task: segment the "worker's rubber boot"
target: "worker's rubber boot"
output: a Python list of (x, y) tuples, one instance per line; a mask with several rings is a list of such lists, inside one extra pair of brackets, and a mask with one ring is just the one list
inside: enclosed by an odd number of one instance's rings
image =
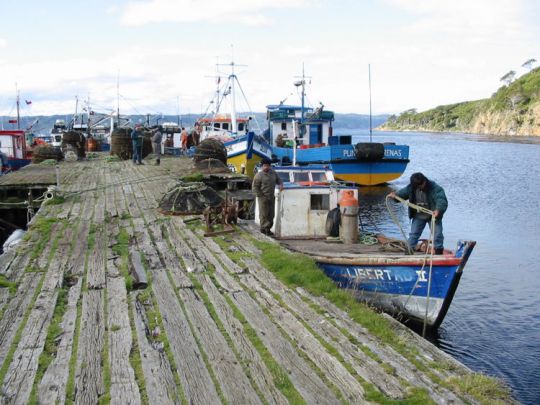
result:
[(160, 164), (160, 159), (156, 159), (156, 166), (159, 166)]

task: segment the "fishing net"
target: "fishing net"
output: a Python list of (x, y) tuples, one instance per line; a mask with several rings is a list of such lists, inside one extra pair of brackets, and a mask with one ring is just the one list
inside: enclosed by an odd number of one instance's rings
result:
[(191, 183), (180, 183), (167, 192), (162, 198), (159, 204), (159, 209), (163, 214), (176, 215), (201, 214), (206, 207), (215, 207), (220, 205), (223, 200), (213, 189), (200, 182), (193, 182)]
[(209, 138), (204, 140), (197, 146), (195, 152), (194, 157), (195, 163), (207, 159), (215, 159), (220, 161), (226, 165), (227, 159), (227, 151), (223, 143), (216, 139)]
[(210, 159), (206, 159), (199, 161), (195, 161), (195, 166), (197, 170), (205, 174), (218, 173), (230, 173), (230, 171), (226, 164), (225, 164), (220, 160), (212, 158), (208, 158)]
[(65, 156), (68, 151), (74, 152), (77, 158), (84, 158), (86, 153), (86, 139), (83, 133), (76, 131), (69, 131), (62, 134), (62, 140), (61, 149)]
[(63, 157), (61, 150), (51, 145), (39, 145), (34, 148), (32, 152), (32, 163), (38, 163), (42, 162), (46, 160), (53, 159), (58, 161), (62, 159)]

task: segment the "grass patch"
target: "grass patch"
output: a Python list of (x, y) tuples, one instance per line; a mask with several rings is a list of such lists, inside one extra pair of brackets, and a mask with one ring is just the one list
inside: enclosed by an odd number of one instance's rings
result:
[(8, 288), (10, 294), (14, 294), (16, 292), (18, 284), (16, 282), (12, 282), (7, 279), (4, 274), (0, 274), (0, 288)]
[[(298, 405), (306, 403), (289, 378), (287, 373), (275, 360), (257, 334), (257, 332), (253, 329), (240, 311), (228, 296), (224, 295), (223, 296), (231, 308), (235, 317), (239, 320), (242, 325), (244, 333), (258, 352), (270, 373), (277, 388), (287, 399), (290, 404)], [(217, 282), (213, 280), (215, 284)]]
[(120, 162), (122, 161), (118, 156), (114, 155), (108, 155), (110, 156), (106, 156), (104, 160), (108, 163)]
[(45, 201), (46, 204), (49, 205), (57, 205), (62, 204), (65, 202), (65, 198), (62, 196), (56, 196), (52, 198)]
[(149, 332), (148, 339), (154, 342), (158, 342), (162, 344), (164, 353), (166, 354), (172, 372), (176, 387), (176, 391), (182, 404), (186, 404), (188, 403), (183, 390), (182, 385), (172, 350), (163, 325), (163, 320), (159, 311), (157, 310), (158, 306), (150, 287), (136, 294), (136, 300), (143, 306), (147, 322), (147, 327)]
[(50, 325), (49, 326), (43, 350), (38, 361), (38, 368), (29, 401), (30, 403), (35, 404), (39, 403), (37, 396), (37, 386), (41, 381), (48, 367), (56, 357), (57, 352), (61, 337), (63, 333), (63, 329), (61, 325), (63, 317), (66, 311), (66, 306), (68, 302), (68, 290), (65, 288), (60, 288), (58, 292), (56, 303)]
[(301, 287), (317, 296), (323, 296), (350, 315), (355, 321), (368, 329), (374, 335), (380, 338), (383, 342), (399, 345), (397, 337), (388, 321), (376, 313), (364, 304), (358, 302), (347, 292), (338, 288), (323, 272), (316, 264), (314, 260), (304, 255), (287, 252), (278, 245), (266, 242), (254, 241), (255, 246), (262, 251), (261, 258), (263, 264), (283, 282), (290, 287), (294, 288)]
[(510, 402), (512, 399), (511, 392), (507, 385), (500, 380), (480, 373), (476, 373), (457, 377), (451, 377), (446, 381), (457, 389), (459, 393), (469, 395), (477, 399), (483, 404), (501, 404)]
[(110, 247), (112, 251), (121, 258), (119, 269), (124, 278), (127, 291), (129, 292), (133, 290), (133, 279), (129, 273), (129, 235), (125, 228), (121, 228), (116, 238), (116, 244)]
[(180, 180), (187, 183), (188, 182), (199, 182), (203, 181), (204, 177), (204, 175), (200, 172), (194, 172), (196, 173), (192, 173), (185, 176), (180, 177)]

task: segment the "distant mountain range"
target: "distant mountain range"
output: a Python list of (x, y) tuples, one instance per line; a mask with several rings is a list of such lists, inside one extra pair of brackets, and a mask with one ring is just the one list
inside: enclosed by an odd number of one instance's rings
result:
[[(21, 129), (26, 129), (32, 126), (32, 131), (37, 134), (49, 134), (56, 120), (60, 119), (68, 123), (72, 120), (72, 115), (52, 115), (50, 116), (29, 116), (21, 118)], [(191, 127), (200, 116), (195, 114), (188, 114), (179, 116), (181, 117), (170, 115), (159, 116), (155, 115), (150, 116), (142, 115), (128, 115), (132, 123), (148, 123), (154, 125), (165, 122), (175, 122), (182, 126)], [(357, 114), (350, 113), (346, 114), (336, 113), (333, 127), (337, 129), (369, 129), (369, 115)], [(387, 120), (390, 115), (376, 115), (372, 117), (372, 125), (374, 128), (381, 125)], [(253, 113), (262, 130), (266, 129), (266, 113)], [(16, 125), (8, 123), (9, 120), (13, 120), (13, 117), (0, 116), (0, 121), (4, 129), (11, 129), (16, 127)], [(98, 115), (90, 117), (97, 120)], [(251, 125), (252, 128), (257, 129), (256, 125)]]

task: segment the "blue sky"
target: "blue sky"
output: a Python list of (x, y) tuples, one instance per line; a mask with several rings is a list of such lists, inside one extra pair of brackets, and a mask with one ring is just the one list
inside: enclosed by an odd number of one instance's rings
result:
[[(126, 113), (177, 113), (199, 113), (206, 108), (215, 86), (216, 60), (247, 65), (236, 69), (252, 110), (263, 111), (265, 106), (288, 97), (287, 102), (296, 103), (298, 99), (292, 83), (305, 64), (306, 74), (312, 77), (308, 96), (312, 104), (322, 103), (329, 109), (339, 112), (367, 113), (369, 109), (368, 86), (368, 63), (372, 66), (373, 113), (396, 113), (410, 108), (427, 109), (438, 105), (489, 97), (502, 83), (498, 80), (511, 69), (523, 74), (522, 63), (531, 58), (540, 59), (540, 5), (534, 0), (377, 0), (368, 1), (338, 0), (146, 0), (132, 1), (118, 0), (83, 2), (69, 1), (1, 0), (0, 7), (3, 22), (0, 28), (0, 115), (13, 112), (16, 82), (22, 99), (32, 100), (31, 106), (25, 107), (25, 115), (66, 114), (74, 112), (75, 98), (88, 99), (95, 110), (104, 111), (116, 108), (116, 81), (120, 80), (120, 109)], [(248, 109), (247, 104), (240, 103), (239, 109)]]

